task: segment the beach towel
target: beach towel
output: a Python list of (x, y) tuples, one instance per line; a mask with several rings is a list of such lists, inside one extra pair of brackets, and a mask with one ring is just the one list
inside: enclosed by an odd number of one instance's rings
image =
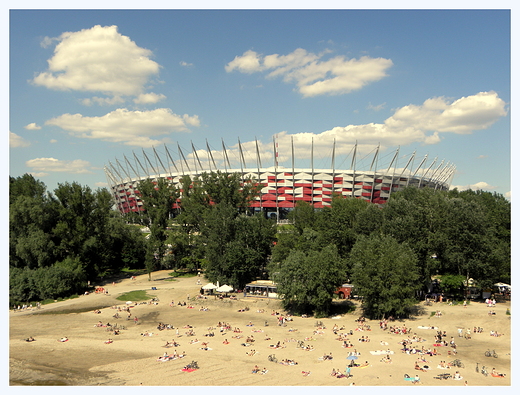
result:
[(184, 368), (179, 371), (186, 372), (192, 372), (198, 369), (188, 368), (190, 369)]
[(429, 329), (438, 330), (438, 327), (424, 326), (418, 326), (419, 329)]

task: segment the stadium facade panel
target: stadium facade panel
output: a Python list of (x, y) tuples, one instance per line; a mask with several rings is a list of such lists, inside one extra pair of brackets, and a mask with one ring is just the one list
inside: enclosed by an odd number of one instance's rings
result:
[[(133, 163), (124, 156), (124, 160), (118, 160), (105, 166), (105, 171), (116, 206), (121, 213), (136, 212), (143, 210), (143, 203), (139, 197), (138, 185), (141, 180), (166, 178), (175, 186), (180, 188), (180, 179), (187, 174), (193, 179), (205, 172), (216, 171), (241, 174), (243, 180), (250, 178), (260, 183), (262, 187), (259, 195), (250, 206), (256, 209), (276, 212), (280, 209), (290, 209), (295, 207), (296, 202), (303, 201), (310, 203), (316, 208), (322, 208), (331, 204), (332, 197), (336, 195), (359, 198), (377, 204), (383, 204), (390, 198), (391, 194), (408, 186), (425, 187), (442, 190), (448, 190), (455, 171), (455, 165), (442, 161), (437, 165), (437, 157), (428, 165), (427, 156), (414, 168), (415, 153), (406, 157), (407, 161), (406, 166), (398, 168), (399, 148), (395, 151), (389, 165), (382, 168), (376, 169), (379, 150), (376, 150), (369, 169), (356, 169), (356, 145), (352, 151), (351, 169), (335, 169), (334, 148), (331, 160), (331, 168), (323, 169), (294, 167), (294, 155), (291, 167), (281, 166), (278, 162), (277, 144), (273, 144), (274, 167), (261, 167), (262, 156), (257, 149), (256, 167), (247, 166), (240, 143), (238, 147), (239, 166), (233, 168), (229, 159), (230, 154), (224, 145), (222, 151), (206, 150), (207, 161), (200, 161), (203, 152), (194, 150), (186, 156), (178, 145), (178, 159), (174, 160), (171, 151), (165, 146), (163, 156), (153, 149), (153, 154), (148, 155), (143, 151), (141, 158), (133, 153)], [(214, 161), (217, 154), (221, 155), (222, 161)], [(315, 163), (310, 149), (310, 162)], [(173, 207), (179, 208), (180, 198)]]

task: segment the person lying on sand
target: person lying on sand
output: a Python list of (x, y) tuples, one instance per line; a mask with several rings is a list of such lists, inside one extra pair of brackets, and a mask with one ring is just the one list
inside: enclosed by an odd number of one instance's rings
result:
[(24, 341), (28, 342), (32, 342), (36, 340), (31, 336), (28, 338), (24, 339)]
[(507, 375), (497, 372), (495, 368), (493, 368), (491, 373), (492, 377), (504, 377)]

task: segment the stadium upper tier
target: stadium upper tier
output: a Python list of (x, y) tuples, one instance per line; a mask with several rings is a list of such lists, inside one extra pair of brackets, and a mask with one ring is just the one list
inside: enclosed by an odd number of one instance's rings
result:
[[(290, 157), (291, 167), (281, 166), (279, 162), (280, 157), (277, 144), (273, 143), (272, 155), (260, 154), (257, 143), (255, 166), (245, 160), (245, 156), (240, 141), (235, 151), (222, 146), (222, 151), (210, 150), (200, 151), (194, 150), (186, 156), (178, 145), (178, 159), (174, 160), (170, 150), (164, 145), (164, 154), (160, 155), (156, 149), (149, 156), (143, 149), (141, 158), (133, 152), (133, 162), (125, 156), (123, 160), (118, 160), (105, 166), (105, 171), (117, 208), (123, 213), (142, 210), (143, 204), (139, 197), (138, 184), (140, 180), (166, 178), (174, 185), (180, 187), (180, 180), (185, 175), (189, 175), (192, 179), (205, 172), (218, 171), (226, 173), (240, 173), (244, 180), (250, 178), (260, 183), (262, 187), (259, 196), (252, 202), (251, 207), (273, 211), (279, 208), (293, 208), (297, 201), (305, 201), (319, 208), (330, 205), (333, 195), (360, 198), (378, 204), (386, 203), (392, 193), (408, 186), (423, 187), (444, 190), (448, 190), (456, 167), (450, 163), (438, 162), (436, 157), (431, 163), (427, 161), (427, 156), (421, 159), (415, 157), (415, 153), (399, 158), (399, 148), (384, 158), (379, 158), (379, 147), (373, 153), (360, 158), (356, 155), (357, 145), (353, 146), (350, 155), (350, 170), (335, 169), (335, 146), (329, 159), (331, 164), (330, 168), (314, 168), (314, 158), (312, 146), (307, 153), (312, 166), (307, 168), (295, 167), (294, 147)], [(267, 158), (273, 160), (273, 167), (263, 167), (261, 161)], [(233, 166), (229, 158), (233, 152), (237, 155), (239, 163)], [(390, 161), (387, 166), (377, 165), (385, 158)], [(370, 166), (364, 166), (361, 162), (369, 157)], [(405, 166), (398, 167), (398, 162), (404, 159)], [(219, 156), (223, 158), (219, 162), (214, 158)], [(417, 166), (413, 167), (416, 160), (421, 163)], [(179, 207), (180, 200), (173, 206)], [(203, 154), (206, 160), (199, 160)]]

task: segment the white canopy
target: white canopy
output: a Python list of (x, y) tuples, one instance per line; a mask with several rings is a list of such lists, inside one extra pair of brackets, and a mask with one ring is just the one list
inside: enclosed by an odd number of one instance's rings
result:
[(216, 289), (217, 292), (223, 292), (225, 293), (233, 291), (233, 287), (230, 286), (225, 284), (217, 288)]
[(511, 285), (510, 285), (503, 283), (500, 282), (498, 283), (493, 284), (498, 287), (509, 288), (511, 288)]
[(216, 285), (212, 283), (209, 283), (205, 285), (201, 288), (204, 290), (208, 290), (215, 289), (218, 287)]

